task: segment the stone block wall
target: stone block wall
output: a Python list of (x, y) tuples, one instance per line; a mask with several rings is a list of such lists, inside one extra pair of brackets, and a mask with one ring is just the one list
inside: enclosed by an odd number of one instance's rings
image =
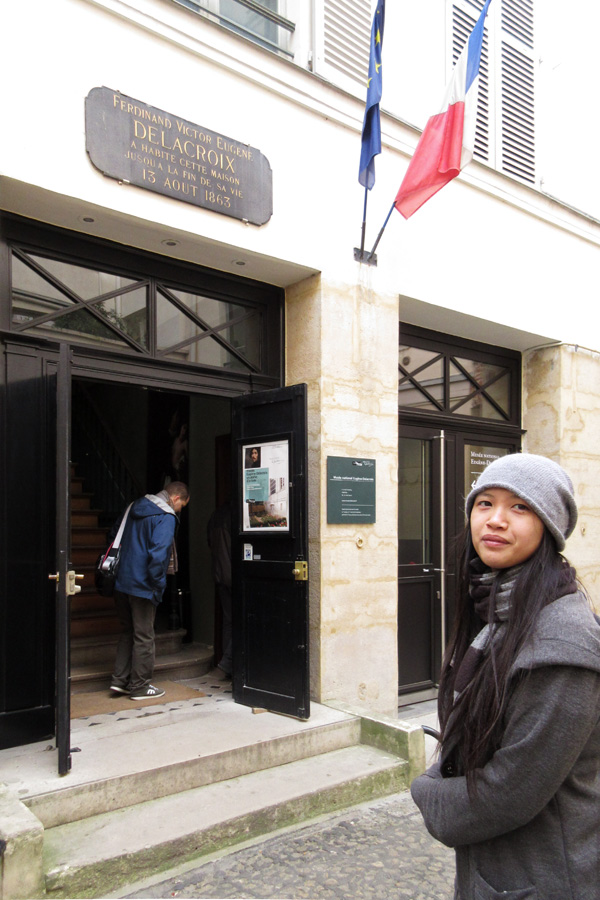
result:
[(596, 608), (600, 612), (600, 438), (600, 353), (572, 345), (562, 344), (529, 351), (523, 358), (523, 421), (526, 432), (523, 450), (551, 457), (566, 469), (573, 481), (579, 512), (579, 519), (574, 533), (568, 541), (565, 554), (576, 568)]
[[(309, 546), (311, 673), (311, 696), (320, 702), (341, 701), (391, 715), (397, 711), (397, 401), (398, 297), (378, 293), (365, 279), (354, 285), (331, 283), (316, 275), (286, 290), (286, 384), (308, 383), (309, 454)], [(376, 460), (376, 523), (372, 525), (327, 525), (327, 456), (362, 457)]]

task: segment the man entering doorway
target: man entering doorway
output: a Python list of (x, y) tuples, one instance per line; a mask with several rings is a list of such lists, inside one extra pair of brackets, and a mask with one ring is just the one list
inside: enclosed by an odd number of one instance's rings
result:
[(165, 692), (150, 683), (154, 672), (155, 650), (154, 624), (157, 606), (161, 602), (166, 583), (167, 572), (175, 572), (177, 568), (175, 538), (181, 509), (189, 502), (188, 486), (181, 482), (172, 482), (156, 495), (148, 494), (133, 503), (121, 542), (120, 560), (115, 585), (115, 602), (122, 629), (117, 645), (116, 657), (110, 690), (119, 694), (129, 694), (131, 700), (137, 700), (162, 697)]

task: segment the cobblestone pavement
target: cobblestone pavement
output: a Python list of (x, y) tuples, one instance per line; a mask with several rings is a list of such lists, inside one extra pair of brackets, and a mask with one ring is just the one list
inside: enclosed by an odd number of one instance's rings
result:
[(264, 900), (416, 900), (449, 900), (453, 897), (454, 853), (434, 840), (426, 831), (420, 813), (407, 792), (357, 806), (343, 812), (260, 841), (180, 872), (164, 880), (120, 896), (130, 898), (193, 898), (197, 900), (250, 900), (255, 897)]

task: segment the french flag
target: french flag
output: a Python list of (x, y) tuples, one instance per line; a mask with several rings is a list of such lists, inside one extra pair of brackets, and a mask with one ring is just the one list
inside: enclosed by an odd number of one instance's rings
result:
[(478, 20), (454, 67), (451, 80), (447, 88), (441, 111), (429, 119), (418, 143), (394, 202), (395, 208), (407, 219), (429, 199), (454, 178), (472, 160), (475, 138), (480, 64), (485, 20), (491, 0), (486, 0)]

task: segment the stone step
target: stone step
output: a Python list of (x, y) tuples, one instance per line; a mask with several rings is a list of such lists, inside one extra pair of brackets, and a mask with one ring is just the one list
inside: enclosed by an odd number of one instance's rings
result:
[[(95, 646), (91, 643), (87, 648), (79, 642), (79, 646), (73, 642), (71, 649), (72, 666), (71, 671), (71, 689), (75, 692), (81, 691), (108, 690), (115, 656), (117, 636), (112, 639), (106, 636), (101, 646)], [(201, 644), (184, 644), (175, 650), (168, 644), (164, 644), (157, 635), (154, 675), (155, 680), (177, 680), (197, 677), (206, 673), (214, 664), (214, 648)]]
[(171, 865), (175, 858), (180, 863), (271, 831), (361, 802), (394, 793), (407, 787), (408, 762), (366, 745), (354, 745), (184, 791), (46, 830), (44, 836), (44, 853), (47, 897), (97, 897)]
[(4, 883), (18, 886), (5, 897), (104, 897), (142, 877), (152, 875), (177, 861), (193, 858), (319, 814), (405, 789), (426, 764), (422, 727), (350, 707), (341, 709), (313, 703), (308, 721), (235, 704), (228, 689), (205, 676), (188, 683), (195, 693), (191, 698), (161, 703), (130, 704), (124, 711), (72, 720), (71, 739), (73, 766), (67, 777), (58, 775), (56, 757), (46, 741), (0, 752), (0, 766), (7, 789), (0, 787), (0, 819), (8, 846), (4, 858)]
[(79, 727), (70, 735), (79, 752), (73, 755), (73, 766), (68, 778), (32, 777), (20, 795), (22, 800), (47, 829), (87, 819), (98, 815), (241, 776), (354, 745), (360, 742), (361, 727), (359, 717), (321, 707), (313, 710), (310, 720), (301, 721), (271, 713), (255, 716), (251, 709), (234, 703), (230, 696), (219, 694), (222, 704), (210, 697), (210, 682), (206, 679), (206, 693), (198, 693), (198, 701), (182, 710), (154, 703), (144, 709), (148, 717), (106, 722), (90, 729)]
[[(75, 638), (71, 643), (71, 668), (93, 664), (113, 662), (118, 636), (110, 635), (97, 635), (90, 637)], [(167, 631), (157, 630), (155, 634), (155, 651), (157, 656), (161, 655), (178, 653), (182, 648), (183, 641), (187, 633), (185, 629)], [(199, 644), (193, 645), (199, 653), (206, 645)], [(104, 665), (105, 670), (109, 671), (109, 665)]]

